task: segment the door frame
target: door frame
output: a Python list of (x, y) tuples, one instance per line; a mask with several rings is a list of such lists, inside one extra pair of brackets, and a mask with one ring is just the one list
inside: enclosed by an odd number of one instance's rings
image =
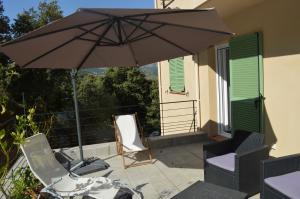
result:
[[(260, 109), (260, 131), (261, 133), (265, 133), (265, 111), (264, 102), (265, 98), (264, 93), (264, 60), (263, 51), (264, 53), (263, 44), (263, 33), (261, 32), (256, 32), (258, 39), (259, 54), (258, 59), (259, 69), (258, 67), (259, 79)], [(220, 111), (219, 111), (221, 107), (220, 106), (219, 92), (220, 90), (218, 80), (219, 76), (218, 72), (219, 70), (217, 53), (218, 49), (229, 47), (229, 43), (223, 43), (225, 44), (215, 45), (215, 57), (216, 77), (216, 88), (217, 101), (218, 127), (218, 134), (223, 136), (226, 137), (232, 137), (232, 134), (227, 133), (225, 132), (221, 132), (220, 123), (220, 114), (219, 116)]]
[[(220, 109), (225, 109), (226, 114), (227, 116), (229, 115), (228, 113), (229, 109), (228, 107), (224, 108), (223, 103), (220, 103), (220, 89), (221, 91), (220, 84), (219, 66), (218, 63), (218, 50), (221, 49), (225, 48), (229, 48), (229, 43), (223, 43), (225, 44), (215, 45), (215, 55), (216, 79), (216, 86), (217, 104), (217, 118), (218, 134), (225, 137), (231, 138), (232, 136), (232, 134), (224, 132), (222, 127), (221, 126), (221, 120)], [(226, 90), (226, 96), (230, 95), (229, 94)], [(230, 71), (226, 71), (227, 74)], [(231, 102), (227, 101), (227, 104)], [(223, 83), (225, 82), (224, 80)], [(227, 86), (227, 81), (226, 84)], [(223, 87), (222, 90), (223, 92)], [(228, 117), (227, 119), (228, 122)], [(228, 97), (227, 98), (228, 100)]]

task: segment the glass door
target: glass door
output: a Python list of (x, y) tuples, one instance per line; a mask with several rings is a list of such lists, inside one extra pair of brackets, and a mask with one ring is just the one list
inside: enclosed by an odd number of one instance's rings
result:
[(226, 45), (221, 45), (216, 47), (216, 71), (217, 87), (218, 119), (218, 133), (224, 136), (229, 137), (231, 136), (231, 118), (230, 109), (231, 111), (230, 105), (229, 94), (230, 80), (229, 75), (229, 48), (228, 44), (224, 44)]

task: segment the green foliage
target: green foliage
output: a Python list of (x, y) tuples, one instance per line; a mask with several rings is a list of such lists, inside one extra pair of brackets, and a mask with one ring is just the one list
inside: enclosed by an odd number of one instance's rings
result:
[[(10, 29), (9, 19), (8, 17), (4, 15), (4, 9), (2, 0), (0, 0), (0, 44), (5, 42), (9, 40), (10, 40), (10, 33), (11, 27)], [(0, 68), (2, 63), (4, 65), (8, 64), (8, 59), (4, 54), (0, 52)]]
[(63, 13), (59, 5), (57, 0), (53, 0), (48, 3), (45, 1), (40, 2), (38, 8), (39, 12), (38, 17), (38, 26), (42, 26), (47, 24), (51, 22), (59, 19), (63, 17)]
[[(19, 104), (22, 104), (22, 93), (24, 93), (27, 106), (32, 106), (37, 105), (37, 110), (45, 112), (54, 111), (58, 111), (64, 108), (68, 105), (68, 98), (70, 98), (71, 94), (70, 80), (68, 71), (62, 70), (44, 70), (46, 69), (34, 70), (30, 69), (22, 70), (16, 67), (16, 70), (20, 75), (12, 80), (6, 90), (9, 96), (9, 99), (15, 101)], [(31, 31), (63, 17), (61, 8), (59, 6), (56, 0), (40, 2), (37, 9), (33, 8), (26, 10), (19, 14), (12, 25), (12, 32), (15, 38)], [(4, 70), (7, 70), (6, 66), (0, 67)], [(1, 88), (1, 82), (0, 84), (0, 90)]]
[(123, 106), (138, 105), (138, 107), (134, 107), (120, 110), (119, 113), (114, 114), (125, 114), (137, 112), (139, 116), (140, 120), (144, 126), (148, 126), (148, 133), (153, 130), (159, 130), (159, 119), (158, 90), (156, 81), (147, 80), (145, 76), (141, 71), (136, 68), (112, 68), (114, 69), (109, 69), (104, 77), (103, 84), (105, 90), (116, 98), (118, 106)]
[(81, 112), (81, 118), (91, 118), (88, 123), (94, 122), (92, 123), (102, 123), (102, 125), (110, 125), (110, 119), (112, 114), (114, 114), (114, 108), (116, 104), (115, 97), (106, 92), (103, 87), (103, 78), (99, 76), (85, 75), (78, 79), (78, 89), (77, 87), (79, 105), (80, 109), (85, 111)]
[(34, 122), (33, 117), (34, 119), (35, 110), (34, 108), (30, 108), (28, 111), (28, 115), (23, 115), (19, 116), (19, 115), (16, 116), (16, 120), (17, 122), (15, 131), (11, 133), (12, 136), (14, 141), (12, 142), (17, 145), (23, 144), (25, 140), (26, 134), (32, 135), (37, 134), (39, 133), (39, 129), (38, 125)]
[(160, 129), (160, 112), (159, 101), (159, 97), (158, 82), (155, 80), (153, 80), (150, 89), (150, 93), (151, 103), (147, 106), (147, 110), (146, 121), (147, 125), (151, 127), (151, 131)]
[(60, 70), (34, 70), (30, 69), (24, 70), (18, 69), (20, 76), (12, 81), (11, 82), (7, 89), (7, 91), (11, 94), (12, 98), (22, 104), (21, 94), (24, 93), (27, 106), (37, 106), (37, 111), (42, 112), (59, 111), (66, 107), (70, 101), (69, 99), (71, 95), (71, 85), (70, 76), (68, 71)]
[(13, 79), (13, 78), (17, 78), (20, 75), (16, 72), (15, 67), (15, 65), (13, 64), (9, 64), (5, 66), (3, 66), (0, 62), (0, 94), (1, 92), (0, 99), (0, 106), (2, 107), (2, 111), (0, 109), (0, 113), (1, 112), (3, 112), (3, 107), (6, 106), (9, 99), (9, 94), (7, 91), (7, 89)]
[(47, 24), (63, 17), (62, 11), (58, 4), (57, 0), (53, 0), (48, 3), (45, 1), (40, 2), (37, 10), (33, 8), (23, 11), (23, 13), (19, 13), (14, 21), (15, 21), (13, 25), (12, 26), (12, 31), (14, 35), (14, 37), (18, 37), (23, 35), (24, 34), (34, 30)]
[(4, 1), (0, 0), (0, 43), (4, 42), (10, 39), (10, 30), (9, 19), (8, 17), (4, 15), (4, 11), (3, 2)]
[(29, 167), (24, 167), (26, 168), (20, 168), (13, 172), (12, 180), (13, 186), (12, 190), (10, 190), (10, 197), (14, 199), (29, 199), (36, 198), (37, 194), (40, 190), (41, 189), (41, 185), (38, 179), (35, 178), (31, 171)]
[(119, 105), (125, 106), (128, 105), (136, 105), (134, 104), (142, 105), (146, 105), (150, 100), (149, 96), (150, 92), (150, 84), (151, 82), (146, 79), (144, 74), (143, 74), (136, 68), (120, 68), (116, 69), (109, 69), (106, 74), (104, 78), (104, 83), (103, 81), (104, 89), (109, 93), (115, 95), (118, 101)]
[(85, 75), (76, 80), (78, 81), (77, 93), (78, 91), (78, 98), (80, 105), (81, 108), (82, 106), (82, 109), (90, 109), (92, 108), (94, 109), (103, 108), (104, 103), (106, 108), (111, 107), (114, 105), (114, 100), (111, 95), (104, 91), (103, 84), (103, 78), (99, 76)]
[(14, 21), (14, 23), (12, 26), (12, 31), (14, 35), (14, 37), (19, 37), (23, 35), (25, 33), (32, 31), (38, 27), (39, 27), (38, 20), (38, 16), (37, 11), (32, 8), (31, 8), (28, 10), (23, 11), (23, 13), (19, 13)]
[(31, 194), (30, 190), (35, 190), (37, 183), (35, 179), (32, 175), (28, 169), (24, 171), (26, 172), (15, 171), (13, 177), (20, 176), (20, 178), (13, 178), (13, 185), (14, 189), (12, 190), (13, 195), (9, 197), (5, 191), (3, 187), (5, 181), (11, 164), (13, 163), (18, 156), (16, 154), (18, 153), (20, 145), (24, 143), (25, 137), (30, 136), (36, 134), (40, 132), (47, 132), (47, 129), (41, 129), (46, 127), (37, 125), (34, 120), (35, 114), (35, 108), (29, 108), (27, 115), (16, 116), (16, 125), (14, 130), (10, 131), (3, 129), (0, 130), (0, 154), (3, 154), (3, 162), (0, 166), (0, 190), (9, 198), (22, 198), (21, 196), (25, 196), (23, 198), (27, 198), (27, 194)]

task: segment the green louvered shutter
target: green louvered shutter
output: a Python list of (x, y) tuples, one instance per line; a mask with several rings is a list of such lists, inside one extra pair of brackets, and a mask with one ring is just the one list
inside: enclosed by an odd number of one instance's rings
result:
[(239, 129), (244, 130), (259, 132), (261, 131), (261, 104), (260, 83), (261, 81), (260, 76), (261, 60), (262, 54), (261, 56), (260, 34), (256, 33), (249, 35), (241, 36), (231, 39), (230, 44), (230, 95), (232, 127), (233, 130)]
[(185, 88), (184, 81), (184, 58), (182, 57), (178, 58), (177, 58), (169, 60), (169, 64), (170, 82), (170, 90), (176, 92), (184, 92)]

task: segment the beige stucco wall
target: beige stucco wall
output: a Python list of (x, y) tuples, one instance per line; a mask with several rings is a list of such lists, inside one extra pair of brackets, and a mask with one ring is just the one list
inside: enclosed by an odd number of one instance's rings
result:
[[(300, 153), (300, 134), (298, 125), (300, 124), (300, 53), (300, 0), (254, 0), (250, 1), (230, 0), (224, 5), (224, 0), (209, 0), (201, 5), (204, 7), (216, 7), (226, 23), (236, 35), (241, 35), (258, 31), (263, 32), (263, 39), (264, 57), (263, 61), (264, 67), (264, 84), (265, 106), (265, 131), (267, 143), (271, 144), (275, 143), (270, 155), (279, 156), (296, 153)], [(198, 124), (207, 132), (212, 134), (216, 132), (217, 115), (215, 65), (213, 48), (200, 53), (195, 63), (190, 62), (190, 66), (185, 65), (186, 84), (189, 96), (172, 95), (167, 92), (168, 86), (168, 67), (162, 66), (162, 78), (161, 85), (163, 89), (162, 99), (174, 101), (196, 97), (199, 103), (199, 113)], [(177, 0), (177, 5), (183, 4), (182, 8), (193, 8), (197, 7), (192, 0), (183, 1)]]
[(270, 155), (279, 156), (296, 153), (300, 153), (300, 144), (299, 146), (300, 135), (299, 130), (300, 118), (299, 114), (300, 110), (300, 92), (299, 88), (300, 76), (300, 14), (298, 9), (300, 6), (300, 0), (264, 0), (263, 2), (247, 8), (224, 19), (225, 23), (230, 27), (232, 31), (240, 35), (259, 31), (263, 33), (263, 38), (264, 58), (263, 62), (264, 66), (264, 84), (265, 106), (265, 131), (267, 143), (271, 144), (275, 143)]
[[(192, 9), (196, 7), (205, 2), (207, 1), (205, 0), (176, 0), (172, 2), (169, 7), (172, 8), (188, 9)], [(162, 0), (154, 0), (156, 4), (156, 8), (162, 8)], [(172, 0), (165, 0), (166, 4)]]
[[(216, 107), (217, 100), (216, 96), (215, 65), (214, 48), (212, 48), (197, 54), (199, 55), (185, 57), (184, 65), (185, 81), (185, 85), (186, 91), (185, 95), (175, 94), (171, 93), (169, 89), (170, 84), (169, 75), (169, 67), (167, 61), (159, 63), (159, 78), (160, 98), (160, 102), (166, 102), (190, 100), (196, 100), (195, 104), (196, 114), (196, 126), (198, 130), (212, 134), (217, 134), (217, 116)], [(195, 8), (205, 2), (207, 0), (176, 0), (169, 6), (172, 8), (190, 9)], [(192, 113), (190, 109), (180, 109), (180, 110), (167, 113), (164, 110), (164, 117), (168, 117), (168, 115), (183, 115)], [(165, 105), (161, 110), (179, 108), (190, 106), (192, 103), (179, 103), (175, 104)], [(170, 123), (178, 121), (190, 120), (192, 116), (183, 116), (175, 118), (166, 118), (161, 122)], [(186, 131), (181, 131), (179, 127), (176, 131), (172, 129), (169, 133), (183, 133)], [(156, 4), (159, 9), (162, 5), (160, 0), (156, 0)], [(165, 134), (168, 134), (167, 130)]]
[[(169, 88), (170, 84), (169, 73), (169, 65), (168, 61), (161, 62), (158, 69), (159, 71), (159, 76), (161, 73), (161, 78), (159, 78), (160, 100), (161, 103), (172, 102), (177, 102), (179, 103), (166, 104), (162, 105), (161, 110), (163, 113), (164, 121), (165, 125), (165, 129), (164, 133), (166, 134), (183, 133), (192, 131), (194, 130), (189, 127), (193, 126), (192, 122), (193, 118), (193, 102), (188, 100), (193, 100), (197, 99), (197, 93), (195, 87), (197, 75), (197, 69), (193, 60), (193, 56), (185, 56), (184, 59), (184, 70), (185, 88), (185, 92), (180, 94), (172, 93)], [(195, 110), (198, 114), (197, 107), (197, 102), (194, 102)], [(180, 101), (187, 101), (189, 102), (178, 102)]]
[[(208, 81), (208, 75), (211, 70), (209, 66), (202, 63), (201, 70), (198, 64), (198, 56), (186, 56), (184, 59), (185, 93), (177, 94), (172, 93), (169, 88), (170, 84), (169, 73), (169, 66), (168, 61), (160, 62), (158, 66), (159, 75), (160, 103), (182, 101), (195, 100), (196, 122), (196, 128), (203, 127), (205, 126), (205, 130), (210, 129), (209, 124), (210, 126), (209, 119), (210, 121), (209, 112), (209, 107), (207, 104), (209, 100), (210, 89), (206, 86)], [(171, 104), (166, 104), (161, 107), (161, 111), (163, 111), (163, 115), (164, 119), (160, 122), (164, 123), (165, 129), (165, 134), (175, 134), (189, 132), (193, 132), (193, 127), (192, 122), (188, 122), (184, 123), (179, 121), (190, 121), (192, 118), (192, 109), (187, 107), (192, 107), (192, 102), (183, 102), (179, 103)], [(172, 8), (194, 8), (204, 2), (206, 0), (176, 0), (169, 6)], [(161, 1), (157, 0), (156, 4), (158, 8), (162, 7)], [(201, 88), (197, 85), (203, 85)], [(207, 55), (207, 53), (204, 53), (203, 56)], [(191, 125), (192, 129), (188, 127)], [(208, 59), (202, 59), (206, 61)], [(198, 77), (203, 77), (203, 79)], [(205, 79), (205, 82), (202, 81)], [(179, 110), (172, 110), (177, 109)]]

